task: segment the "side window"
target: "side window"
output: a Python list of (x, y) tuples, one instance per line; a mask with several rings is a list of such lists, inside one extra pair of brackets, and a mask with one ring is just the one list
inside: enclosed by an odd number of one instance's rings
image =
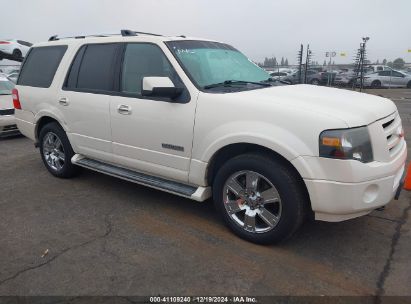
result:
[[(81, 89), (104, 91), (112, 91), (114, 82), (113, 80), (115, 65), (116, 54), (121, 44), (91, 44), (86, 46), (81, 60), (81, 64), (78, 70), (78, 75), (76, 84), (76, 88)], [(77, 56), (81, 55), (81, 50)], [(76, 58), (72, 65), (76, 63)]]
[(17, 40), (18, 43), (25, 46), (30, 47), (32, 46), (32, 44), (28, 42), (20, 40)]
[(390, 76), (390, 71), (381, 71), (377, 74), (380, 76)]
[(392, 71), (392, 76), (395, 77), (403, 77), (403, 74), (400, 73), (396, 71)]
[(168, 77), (173, 81), (175, 85), (180, 82), (177, 74), (167, 59), (160, 47), (152, 44), (142, 43), (131, 43), (126, 45), (121, 75), (121, 91), (125, 93), (135, 93), (141, 95), (142, 83), (143, 78), (151, 76)]
[(53, 80), (58, 67), (67, 49), (67, 46), (60, 45), (62, 46), (56, 46), (36, 47), (31, 50), (28, 55), (23, 65), (18, 81), (18, 85), (46, 88), (50, 87)]

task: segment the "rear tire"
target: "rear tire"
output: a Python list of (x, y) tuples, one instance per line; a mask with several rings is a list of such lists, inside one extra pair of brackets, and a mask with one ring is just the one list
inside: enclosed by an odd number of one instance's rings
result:
[(411, 88), (411, 82), (410, 80), (407, 84), (407, 88)]
[(371, 88), (375, 88), (376, 89), (381, 88), (381, 82), (378, 80), (374, 80), (371, 84)]
[(55, 122), (51, 122), (42, 127), (40, 131), (39, 138), (40, 153), (44, 164), (49, 172), (53, 175), (60, 178), (70, 178), (78, 174), (79, 168), (71, 163), (71, 159), (75, 153), (72, 148), (65, 132), (59, 124)]
[(309, 201), (301, 181), (294, 171), (286, 164), (267, 155), (251, 153), (241, 155), (228, 160), (218, 171), (213, 183), (213, 197), (216, 208), (229, 228), (240, 237), (251, 242), (262, 244), (271, 244), (286, 240), (293, 235), (303, 222)]

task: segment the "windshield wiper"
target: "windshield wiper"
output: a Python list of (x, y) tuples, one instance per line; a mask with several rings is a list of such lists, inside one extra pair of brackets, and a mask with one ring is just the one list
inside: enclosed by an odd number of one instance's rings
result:
[(202, 88), (206, 89), (215, 88), (215, 87), (228, 86), (235, 84), (253, 84), (262, 86), (266, 87), (271, 86), (269, 83), (257, 82), (248, 81), (234, 80), (226, 80), (226, 81), (218, 83), (207, 85)]
[(290, 82), (274, 78), (271, 77), (269, 78), (268, 79), (263, 81), (264, 83), (275, 82), (279, 82), (285, 84), (290, 84)]

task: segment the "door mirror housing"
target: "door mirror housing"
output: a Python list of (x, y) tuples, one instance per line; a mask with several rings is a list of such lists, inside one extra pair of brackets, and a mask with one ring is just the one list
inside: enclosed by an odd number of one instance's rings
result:
[(160, 97), (174, 99), (178, 97), (183, 91), (183, 89), (175, 87), (173, 83), (169, 77), (144, 77), (142, 81), (142, 96)]

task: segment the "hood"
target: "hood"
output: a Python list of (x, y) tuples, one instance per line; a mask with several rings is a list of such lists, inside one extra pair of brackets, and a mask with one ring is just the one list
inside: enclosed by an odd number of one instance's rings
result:
[(13, 104), (12, 95), (0, 95), (0, 109), (12, 109), (14, 108)]
[(276, 103), (276, 106), (281, 106), (293, 108), (309, 112), (313, 112), (344, 121), (348, 127), (356, 127), (370, 124), (395, 112), (397, 109), (395, 105), (391, 100), (373, 95), (346, 90), (312, 85), (305, 85), (292, 85), (271, 87), (267, 88), (233, 93), (238, 97), (242, 97), (260, 103)]

